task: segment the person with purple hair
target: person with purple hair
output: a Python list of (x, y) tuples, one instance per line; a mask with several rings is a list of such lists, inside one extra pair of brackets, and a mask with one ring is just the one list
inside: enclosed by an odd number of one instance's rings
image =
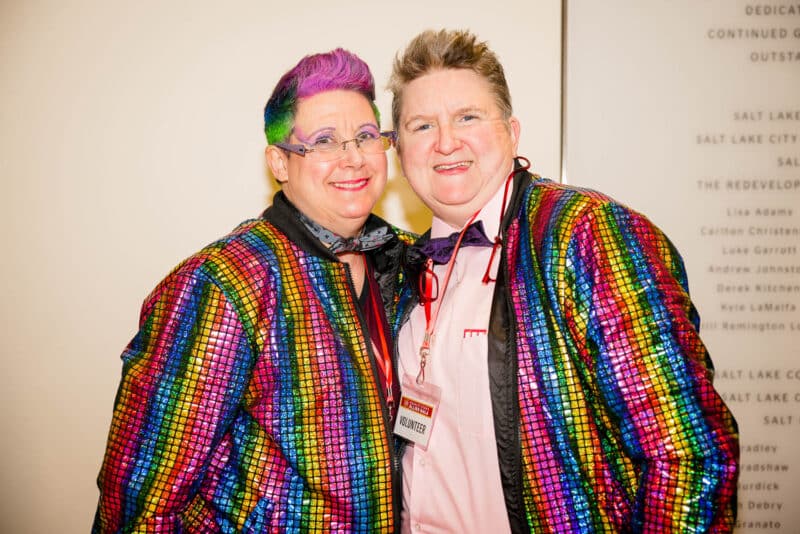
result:
[(116, 400), (104, 461), (98, 479), (100, 497), (92, 531), (96, 533), (148, 532), (394, 532), (399, 524), (399, 466), (391, 431), (399, 397), (389, 324), (397, 305), (397, 288), (405, 281), (399, 260), (414, 237), (393, 227), (371, 213), (388, 179), (386, 150), (393, 144), (393, 133), (380, 131), (373, 78), (365, 62), (346, 50), (306, 56), (279, 80), (264, 110), (267, 164), (281, 188), (261, 217), (250, 220), (179, 264), (155, 289), (144, 303), (138, 332), (123, 353), (123, 373)]

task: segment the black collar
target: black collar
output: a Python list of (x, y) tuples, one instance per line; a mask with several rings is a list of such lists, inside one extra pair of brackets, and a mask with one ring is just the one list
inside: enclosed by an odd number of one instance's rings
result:
[[(285, 195), (282, 190), (274, 195), (272, 205), (265, 210), (262, 215), (263, 219), (273, 225), (286, 235), (289, 239), (307, 253), (333, 261), (341, 261), (327, 247), (308, 230), (298, 217), (299, 211)], [(375, 214), (370, 214), (365, 223), (365, 230), (370, 230), (389, 224)], [(396, 236), (388, 242), (379, 248), (368, 252), (377, 253), (383, 250), (394, 246), (398, 240)], [(390, 232), (394, 235), (394, 231), (390, 228)]]
[(527, 171), (520, 171), (522, 165), (518, 159), (514, 160), (515, 177), (513, 177), (511, 199), (507, 207), (501, 226), (501, 233), (505, 236), (509, 227), (514, 220), (518, 212), (527, 187), (534, 180), (538, 180), (542, 177)]

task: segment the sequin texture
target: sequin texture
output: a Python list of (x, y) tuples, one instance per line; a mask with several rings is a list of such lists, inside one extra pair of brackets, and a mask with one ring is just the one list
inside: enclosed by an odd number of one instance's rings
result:
[[(682, 260), (668, 239), (643, 216), (598, 193), (527, 176), (518, 176), (504, 236), (502, 271), (495, 296), (489, 331), (503, 330), (508, 340), (490, 344), (490, 362), (495, 361), (492, 350), (505, 351), (516, 375), (516, 395), (503, 389), (504, 379), (490, 368), (496, 435), (509, 518), (538, 533), (637, 532), (731, 532), (736, 518), (736, 483), (738, 471), (738, 430), (734, 419), (712, 385), (713, 365), (698, 333), (699, 319), (690, 299)], [(496, 316), (508, 309), (509, 325)], [(403, 302), (413, 302), (410, 289), (402, 296)], [(508, 427), (507, 421), (514, 421), (518, 430)]]
[(344, 264), (303, 250), (265, 218), (242, 223), (234, 232), (183, 262), (150, 294), (143, 307), (139, 331), (123, 354), (123, 376), (117, 395), (105, 459), (97, 482), (101, 491), (93, 532), (393, 532), (396, 508), (392, 487), (396, 475), (392, 471), (393, 445), (370, 354)]

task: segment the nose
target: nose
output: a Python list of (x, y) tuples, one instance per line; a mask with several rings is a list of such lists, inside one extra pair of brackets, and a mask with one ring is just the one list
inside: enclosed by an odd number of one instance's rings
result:
[(447, 154), (457, 150), (460, 146), (460, 141), (456, 135), (452, 125), (446, 123), (441, 125), (440, 126), (438, 132), (437, 146), (436, 147), (439, 152)]
[(344, 153), (341, 160), (347, 164), (355, 166), (361, 166), (364, 161), (364, 156), (355, 139), (343, 143), (342, 149)]

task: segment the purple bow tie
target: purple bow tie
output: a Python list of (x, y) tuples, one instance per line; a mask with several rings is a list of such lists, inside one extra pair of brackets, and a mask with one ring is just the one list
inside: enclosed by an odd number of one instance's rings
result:
[[(415, 248), (427, 257), (431, 259), (437, 264), (445, 264), (449, 261), (458, 238), (460, 232), (455, 232), (446, 237), (434, 238)], [(461, 243), (460, 247), (477, 246), (491, 247), (492, 243), (486, 235), (481, 220), (471, 224), (467, 229)]]

